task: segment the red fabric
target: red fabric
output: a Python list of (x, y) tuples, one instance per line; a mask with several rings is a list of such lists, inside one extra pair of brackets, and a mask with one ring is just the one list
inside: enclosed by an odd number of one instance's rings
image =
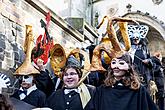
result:
[[(37, 38), (36, 42), (36, 46), (34, 47), (38, 48), (35, 50), (38, 51), (37, 49), (39, 48), (38, 45), (40, 42), (40, 49), (43, 49), (44, 50), (43, 54), (36, 58), (33, 57), (33, 60), (35, 64), (37, 64), (37, 60), (40, 59), (41, 59), (45, 62), (43, 63), (46, 64), (48, 60), (49, 56), (49, 52), (51, 48), (53, 45), (53, 41), (52, 40), (48, 40), (47, 37), (46, 32), (44, 33), (44, 37), (43, 39), (43, 35), (41, 35)], [(45, 17), (47, 23), (46, 24), (46, 29), (48, 30), (49, 23), (51, 19), (50, 12), (48, 12), (47, 17), (46, 15), (46, 19)]]

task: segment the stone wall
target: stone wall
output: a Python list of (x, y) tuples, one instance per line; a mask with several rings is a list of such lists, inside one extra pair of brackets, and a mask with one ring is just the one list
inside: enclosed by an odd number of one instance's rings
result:
[(148, 46), (151, 53), (152, 56), (155, 52), (161, 52), (162, 56), (165, 57), (165, 41), (163, 39), (153, 38), (151, 39), (149, 39), (149, 43)]

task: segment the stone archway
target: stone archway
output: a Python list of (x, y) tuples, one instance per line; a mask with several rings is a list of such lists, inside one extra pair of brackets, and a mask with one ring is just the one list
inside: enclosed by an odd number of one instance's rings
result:
[(149, 42), (148, 46), (150, 50), (151, 54), (152, 54), (157, 51), (160, 51), (165, 58), (165, 24), (161, 21), (160, 21), (155, 17), (150, 16), (149, 13), (143, 13), (139, 11), (136, 12), (131, 12), (127, 13), (124, 15), (122, 16), (124, 17), (128, 17), (133, 19), (143, 24), (145, 24), (149, 26), (149, 31), (147, 35), (147, 38)]

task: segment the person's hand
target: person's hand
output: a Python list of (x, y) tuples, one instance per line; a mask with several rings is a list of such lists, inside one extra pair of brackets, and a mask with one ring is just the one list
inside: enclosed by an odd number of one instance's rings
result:
[(44, 64), (43, 63), (44, 61), (40, 59), (37, 60), (37, 65), (39, 68), (39, 70), (44, 70)]
[(146, 59), (141, 61), (144, 62), (142, 63), (148, 64), (149, 62), (150, 61)]

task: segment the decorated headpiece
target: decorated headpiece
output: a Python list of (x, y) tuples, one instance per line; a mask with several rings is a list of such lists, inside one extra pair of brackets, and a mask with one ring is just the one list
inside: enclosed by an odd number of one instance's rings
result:
[(46, 18), (45, 17), (46, 21), (46, 24), (42, 19), (40, 20), (41, 26), (41, 27), (45, 29), (45, 31), (44, 35), (39, 35), (39, 36), (36, 41), (36, 46), (33, 48), (32, 53), (32, 59), (35, 64), (37, 64), (37, 60), (39, 59), (43, 60), (43, 64), (45, 65), (47, 63), (49, 56), (50, 49), (52, 48), (53, 44), (52, 38), (50, 36), (48, 32), (48, 29), (49, 23), (51, 19), (50, 12), (48, 12)]
[(65, 66), (66, 62), (66, 54), (64, 49), (60, 44), (56, 44), (51, 48), (50, 53), (50, 63), (53, 70), (54, 74), (60, 77), (61, 77), (61, 69)]
[(148, 32), (149, 28), (147, 25), (128, 25), (128, 30), (129, 38), (133, 38), (133, 39), (138, 37), (139, 39), (144, 38), (145, 38)]
[[(124, 51), (129, 51), (130, 47), (131, 47), (131, 43), (128, 35), (128, 31), (127, 22), (136, 22), (134, 23), (138, 24), (136, 21), (129, 18), (125, 18), (115, 17), (110, 18), (106, 16), (105, 16), (102, 21), (99, 25), (98, 28), (103, 24), (105, 18), (109, 19), (108, 20), (106, 31), (107, 36), (104, 37), (106, 38), (103, 38), (101, 43), (95, 47), (94, 51), (93, 52), (92, 62), (90, 67), (90, 71), (99, 71), (103, 72), (107, 70), (102, 66), (101, 57), (102, 57), (104, 61), (107, 64), (111, 62), (109, 61), (113, 58), (120, 56), (122, 54), (126, 52)], [(125, 45), (123, 47), (121, 46), (116, 33), (114, 25), (114, 21), (117, 22), (118, 25), (120, 30), (123, 41)], [(103, 57), (101, 56), (102, 54), (103, 50), (104, 52)], [(107, 60), (106, 56), (110, 58)], [(107, 55), (104, 54), (106, 53)]]

